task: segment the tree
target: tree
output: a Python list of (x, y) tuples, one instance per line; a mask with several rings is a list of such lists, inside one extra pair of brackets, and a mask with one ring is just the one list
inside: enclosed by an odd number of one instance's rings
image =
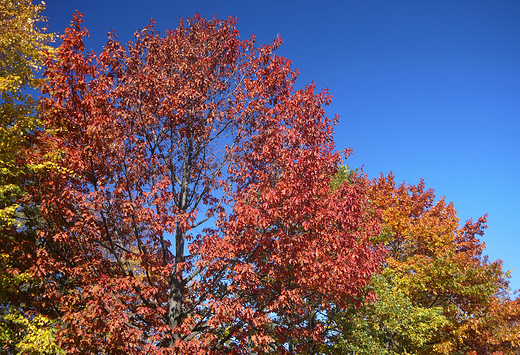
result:
[(45, 21), (42, 12), (45, 7), (44, 3), (35, 6), (28, 0), (11, 1), (1, 0), (0, 5), (0, 81), (0, 174), (1, 178), (0, 191), (0, 226), (16, 224), (14, 215), (18, 207), (16, 201), (23, 192), (23, 187), (18, 184), (19, 176), (27, 167), (23, 161), (23, 151), (28, 145), (28, 135), (39, 126), (36, 116), (37, 108), (37, 102), (27, 90), (35, 89), (41, 81), (35, 76), (42, 63), (47, 52), (52, 51), (47, 44), (53, 38), (52, 34), (48, 34), (38, 27), (38, 22)]
[(271, 45), (255, 46), (254, 39), (240, 41), (234, 18), (206, 20), (198, 16), (181, 22), (176, 30), (159, 34), (153, 24), (135, 33), (135, 41), (123, 47), (112, 32), (101, 54), (85, 53), (81, 15), (76, 13), (71, 27), (66, 30), (54, 61), (48, 61), (44, 126), (54, 134), (41, 134), (39, 155), (56, 151), (59, 167), (40, 174), (38, 184), (30, 194), (39, 205), (46, 224), (40, 229), (33, 274), (47, 281), (39, 302), (61, 320), (60, 343), (69, 353), (291, 353), (313, 350), (326, 336), (327, 329), (319, 322), (321, 312), (326, 312), (332, 303), (344, 307), (362, 302), (365, 287), (382, 260), (382, 249), (370, 241), (381, 229), (366, 197), (366, 186), (358, 179), (331, 189), (331, 178), (335, 173), (341, 156), (334, 149), (331, 130), (336, 120), (325, 117), (323, 107), (331, 101), (326, 90), (316, 94), (314, 84), (296, 91), (292, 88), (297, 74), (290, 67), (290, 61), (273, 53), (282, 42), (278, 37)]
[(29, 241), (35, 237), (31, 221), (37, 220), (37, 210), (34, 205), (24, 204), (23, 200), (27, 185), (31, 183), (31, 176), (44, 166), (50, 166), (45, 161), (31, 162), (27, 159), (28, 151), (32, 149), (34, 134), (41, 129), (38, 117), (38, 102), (33, 96), (34, 90), (41, 82), (37, 75), (45, 57), (52, 54), (52, 48), (47, 44), (53, 39), (53, 35), (45, 33), (45, 29), (39, 28), (39, 23), (45, 20), (42, 14), (46, 4), (33, 5), (30, 0), (0, 0), (0, 347), (2, 352), (45, 353), (54, 353), (58, 351), (53, 341), (54, 333), (50, 320), (30, 308), (31, 292), (39, 283), (27, 273), (28, 266), (21, 261), (27, 254)]
[(363, 307), (346, 312), (342, 310), (334, 318), (342, 330), (333, 349), (359, 353), (406, 354), (515, 354), (519, 351), (518, 324), (518, 300), (510, 300), (508, 293), (507, 273), (502, 272), (500, 260), (491, 263), (482, 254), (485, 245), (476, 237), (483, 235), (487, 218), (482, 217), (476, 222), (469, 220), (461, 228), (453, 204), (446, 204), (443, 198), (435, 202), (434, 190), (426, 188), (422, 181), (417, 185), (396, 185), (391, 174), (372, 181), (369, 196), (373, 206), (381, 211), (384, 233), (377, 239), (385, 243), (388, 252), (383, 272), (373, 278), (371, 285), (378, 298), (376, 302), (367, 304)]

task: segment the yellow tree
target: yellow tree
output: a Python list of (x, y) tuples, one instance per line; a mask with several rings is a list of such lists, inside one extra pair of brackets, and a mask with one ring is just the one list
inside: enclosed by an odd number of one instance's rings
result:
[(18, 268), (17, 261), (21, 245), (17, 241), (17, 235), (21, 233), (28, 234), (32, 233), (25, 217), (30, 216), (34, 219), (34, 210), (20, 202), (24, 194), (24, 187), (29, 181), (29, 176), (43, 165), (28, 162), (25, 155), (31, 146), (31, 136), (40, 129), (38, 118), (38, 101), (33, 95), (41, 80), (37, 75), (46, 55), (52, 54), (52, 47), (48, 46), (54, 35), (46, 33), (40, 25), (45, 19), (42, 15), (46, 3), (34, 5), (30, 0), (0, 0), (0, 346), (3, 351), (10, 353), (15, 352), (28, 354), (47, 353), (54, 353), (58, 351), (53, 343), (53, 331), (47, 318), (33, 313), (28, 318), (26, 314), (27, 308), (20, 293), (33, 287), (37, 282), (29, 277), (25, 270)]
[(18, 207), (16, 200), (23, 193), (18, 177), (28, 168), (23, 161), (25, 148), (30, 145), (29, 134), (39, 126), (36, 113), (38, 104), (31, 91), (39, 85), (41, 79), (37, 77), (37, 73), (47, 53), (52, 53), (52, 49), (48, 44), (52, 39), (54, 35), (45, 33), (45, 28), (39, 28), (38, 23), (44, 21), (42, 14), (46, 4), (33, 5), (30, 0), (0, 0), (0, 151), (0, 225), (10, 225), (14, 223), (14, 214)]

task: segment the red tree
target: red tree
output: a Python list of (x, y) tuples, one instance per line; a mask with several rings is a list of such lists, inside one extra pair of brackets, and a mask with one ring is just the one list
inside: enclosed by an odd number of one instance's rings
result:
[(53, 134), (42, 137), (41, 155), (51, 148), (62, 156), (57, 168), (41, 176), (39, 190), (32, 191), (46, 221), (40, 232), (37, 261), (32, 271), (48, 281), (41, 303), (51, 304), (62, 321), (60, 343), (69, 353), (206, 353), (297, 352), (318, 344), (327, 330), (316, 321), (331, 303), (345, 305), (361, 300), (364, 287), (382, 260), (382, 251), (368, 240), (379, 232), (379, 223), (369, 208), (364, 185), (355, 179), (332, 190), (330, 182), (341, 159), (332, 141), (334, 120), (325, 117), (323, 107), (331, 100), (327, 91), (316, 93), (313, 85), (294, 92), (293, 86), (297, 73), (290, 68), (290, 61), (273, 53), (282, 41), (278, 38), (270, 45), (256, 47), (253, 39), (240, 41), (233, 18), (222, 21), (193, 17), (161, 36), (151, 25), (135, 33), (135, 41), (123, 47), (112, 33), (101, 54), (85, 53), (81, 15), (76, 14), (58, 49), (56, 61), (48, 63), (44, 122)]

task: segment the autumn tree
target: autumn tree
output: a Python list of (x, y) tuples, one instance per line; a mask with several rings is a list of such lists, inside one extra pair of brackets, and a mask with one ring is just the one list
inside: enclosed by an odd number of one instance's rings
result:
[(474, 222), (470, 219), (461, 228), (453, 204), (447, 204), (443, 198), (435, 202), (434, 190), (426, 188), (422, 181), (417, 185), (395, 185), (394, 178), (391, 174), (370, 182), (369, 197), (374, 207), (380, 210), (384, 231), (376, 240), (385, 243), (388, 252), (384, 268), (381, 273), (373, 277), (370, 287), (377, 295), (377, 301), (368, 303), (362, 308), (338, 311), (333, 318), (342, 330), (331, 348), (336, 351), (353, 351), (360, 354), (518, 354), (519, 315), (518, 300), (511, 300), (508, 292), (507, 273), (502, 272), (501, 261), (490, 262), (483, 256), (484, 244), (478, 238), (483, 235), (486, 221), (485, 215)]
[(15, 214), (18, 207), (17, 202), (18, 198), (23, 192), (23, 186), (20, 186), (18, 177), (27, 167), (27, 163), (22, 160), (25, 148), (30, 144), (28, 135), (39, 127), (37, 116), (37, 101), (29, 91), (36, 88), (41, 81), (36, 74), (40, 68), (47, 53), (53, 50), (47, 44), (53, 37), (38, 26), (44, 19), (42, 12), (45, 8), (44, 3), (34, 6), (30, 0), (11, 1), (7, 0), (0, 0), (0, 7), (0, 84), (0, 174), (1, 178), (0, 189), (0, 226), (16, 224)]
[(27, 204), (23, 201), (27, 185), (33, 182), (32, 176), (45, 167), (49, 168), (52, 164), (48, 159), (33, 161), (27, 159), (28, 153), (34, 146), (34, 135), (42, 128), (38, 119), (38, 101), (33, 95), (41, 80), (37, 75), (45, 58), (53, 53), (49, 44), (54, 35), (45, 33), (45, 29), (40, 26), (45, 19), (41, 14), (45, 7), (44, 3), (35, 5), (29, 0), (0, 0), (0, 248), (0, 351), (8, 353), (47, 354), (59, 352), (54, 342), (55, 332), (50, 320), (37, 312), (30, 305), (34, 289), (38, 287), (40, 281), (32, 277), (28, 271), (28, 264), (23, 260), (35, 235), (33, 224), (39, 214), (33, 204)]
[(370, 241), (380, 232), (379, 221), (368, 204), (366, 185), (357, 179), (331, 189), (331, 182), (341, 158), (332, 141), (334, 119), (326, 118), (323, 107), (330, 102), (330, 95), (310, 85), (300, 90), (292, 89), (297, 75), (286, 59), (274, 53), (282, 41), (278, 38), (269, 45), (256, 46), (254, 39), (240, 40), (234, 18), (206, 20), (198, 16), (181, 22), (178, 29), (159, 34), (152, 24), (134, 33), (135, 40), (123, 46), (112, 32), (101, 54), (86, 51), (82, 38), (89, 34), (81, 25), (81, 14), (75, 14), (71, 27), (66, 30), (54, 61), (48, 61), (44, 124), (53, 134), (41, 134), (39, 154), (57, 153), (59, 168), (45, 171), (30, 195), (40, 207), (45, 223), (40, 229), (32, 274), (47, 281), (38, 303), (61, 321), (60, 343), (68, 353), (182, 354), (205, 353), (294, 353), (316, 349), (329, 332), (319, 320), (332, 304), (343, 307), (362, 302), (365, 288), (382, 260), (382, 250)]

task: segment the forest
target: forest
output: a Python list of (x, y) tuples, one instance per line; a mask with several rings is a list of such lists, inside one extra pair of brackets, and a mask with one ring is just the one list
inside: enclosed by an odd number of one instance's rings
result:
[(178, 27), (160, 34), (153, 23), (135, 32), (132, 42), (120, 43), (115, 32), (109, 33), (101, 53), (95, 53), (83, 44), (88, 32), (78, 11), (59, 39), (43, 27), (45, 4), (34, 5), (30, 0), (0, 0), (0, 354), (520, 354), (520, 301), (509, 287), (509, 273), (502, 269), (502, 261), (488, 260), (481, 237), (487, 225), (486, 215), (461, 223), (454, 206), (420, 181), (414, 184), (396, 182), (392, 173), (373, 178), (347, 165), (350, 150), (338, 151), (334, 143), (334, 127), (339, 119), (324, 114), (332, 96), (312, 83), (296, 90), (297, 73), (288, 59), (276, 54), (282, 39), (261, 45), (239, 36), (236, 18), (207, 19), (198, 15), (181, 21)]

